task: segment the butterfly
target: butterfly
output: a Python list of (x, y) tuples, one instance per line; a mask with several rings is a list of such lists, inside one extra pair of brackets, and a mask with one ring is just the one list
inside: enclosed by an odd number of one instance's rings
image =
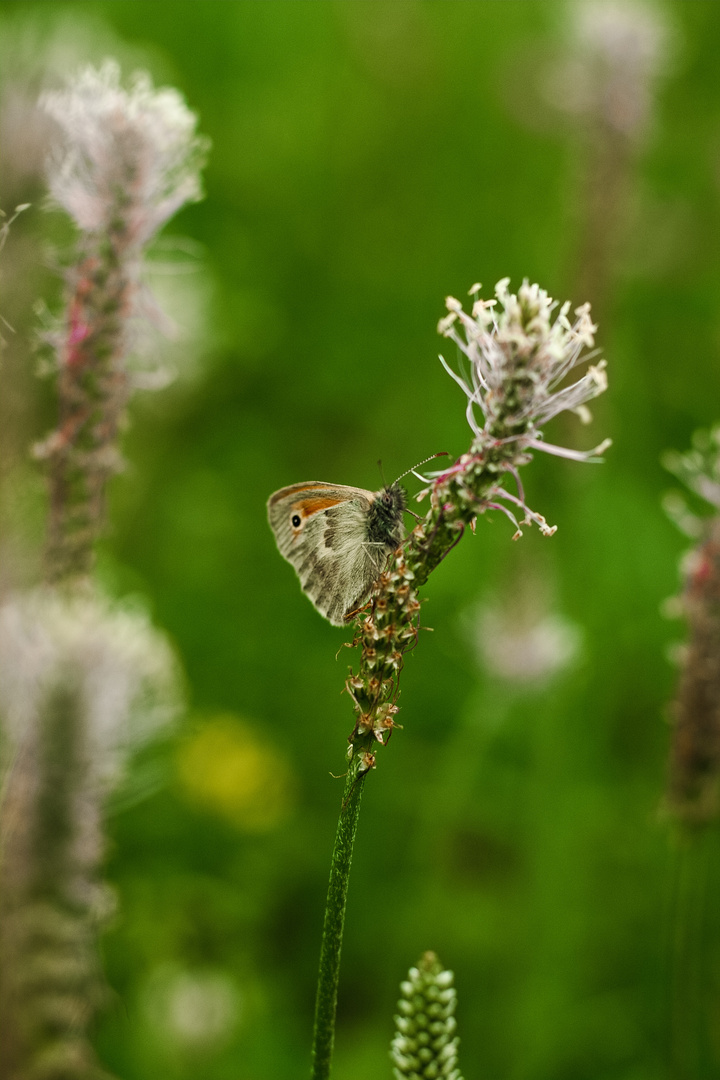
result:
[(268, 518), (280, 552), (295, 568), (303, 590), (318, 611), (334, 625), (343, 625), (362, 606), (388, 562), (388, 557), (402, 542), (405, 536), (403, 517), (407, 502), (407, 491), (396, 481), (376, 492), (354, 487), (313, 481), (292, 485), (275, 492), (268, 501)]

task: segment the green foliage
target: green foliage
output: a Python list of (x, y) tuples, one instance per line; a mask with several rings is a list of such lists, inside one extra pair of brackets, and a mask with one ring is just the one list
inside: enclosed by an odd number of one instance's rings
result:
[[(471, 283), (528, 277), (558, 296), (591, 301), (611, 385), (587, 433), (558, 418), (548, 426), (548, 440), (588, 448), (609, 434), (615, 443), (601, 466), (537, 458), (523, 473), (528, 501), (559, 528), (552, 539), (529, 532), (515, 545), (503, 520), (482, 519), (432, 577), (423, 610), (426, 632), (404, 668), (399, 730), (367, 783), (348, 900), (334, 1072), (345, 1080), (389, 1075), (387, 1051), (397, 980), (429, 940), (462, 981), (459, 1011), (465, 1076), (655, 1080), (668, 1061), (667, 944), (672, 868), (667, 830), (659, 816), (668, 740), (664, 714), (676, 680), (665, 650), (681, 632), (661, 619), (659, 606), (675, 589), (683, 541), (659, 509), (669, 483), (658, 458), (720, 415), (717, 134), (720, 7), (711, 0), (667, 3), (680, 40), (673, 68), (658, 88), (654, 125), (626, 162), (625, 215), (603, 295), (577, 295), (588, 145), (580, 130), (543, 106), (542, 73), (559, 48), (568, 16), (560, 3), (329, 3), (70, 0), (75, 55), (97, 62), (110, 53), (181, 89), (212, 142), (203, 202), (184, 211), (170, 228), (204, 249), (197, 272), (185, 276), (178, 320), (191, 330), (173, 387), (133, 403), (124, 474), (112, 480), (110, 533), (101, 551), (101, 575), (115, 594), (142, 593), (182, 655), (193, 708), (177, 738), (143, 753), (144, 800), (129, 794), (111, 823), (108, 873), (118, 892), (119, 916), (103, 941), (104, 963), (116, 999), (97, 1029), (97, 1050), (107, 1070), (127, 1080), (293, 1079), (306, 1069), (327, 876), (350, 713), (341, 692), (349, 661), (341, 632), (316, 615), (276, 550), (263, 509), (270, 491), (313, 477), (378, 489), (378, 457), (389, 480), (433, 451), (461, 452), (469, 442), (462, 395), (440, 368), (436, 330), (447, 293), (462, 297)], [(479, 606), (499, 606), (521, 622), (511, 597), (524, 589), (575, 626), (583, 642), (573, 663), (545, 679), (512, 681), (483, 665), (476, 646)], [(24, 449), (52, 426), (43, 391), (30, 387), (30, 338), (42, 251), (38, 241), (30, 296), (2, 310), (27, 350), (17, 365), (19, 411), (2, 439)], [(14, 224), (2, 258), (13, 258), (13, 242), (54, 226), (36, 210), (40, 195), (19, 185), (3, 204), (36, 203)], [(51, 36), (50, 6), (42, 0), (4, 0), (0, 30), (9, 32), (30, 16)], [(16, 514), (37, 544), (34, 488)], [(703, 951), (716, 958), (720, 929), (712, 912), (703, 927)]]

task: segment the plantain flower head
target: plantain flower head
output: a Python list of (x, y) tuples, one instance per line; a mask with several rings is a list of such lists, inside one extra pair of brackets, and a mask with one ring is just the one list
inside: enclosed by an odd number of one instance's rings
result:
[[(467, 418), (478, 442), (490, 438), (578, 460), (589, 460), (610, 445), (607, 440), (592, 451), (580, 452), (546, 444), (539, 427), (564, 410), (575, 411), (584, 423), (591, 419), (585, 403), (607, 390), (604, 360), (599, 361), (574, 382), (563, 385), (570, 372), (593, 355), (595, 326), (591, 320), (589, 303), (575, 309), (575, 321), (568, 319), (569, 301), (560, 306), (542, 288), (525, 280), (516, 294), (510, 292), (508, 277), (497, 283), (493, 300), (476, 299), (469, 315), (458, 301), (450, 296), (445, 303), (450, 313), (439, 322), (438, 331), (453, 341), (470, 362), (469, 382), (454, 372), (441, 356), (442, 364), (468, 397)], [(474, 286), (470, 295), (476, 295), (481, 286)]]
[(162, 731), (176, 715), (179, 705), (177, 664), (167, 641), (151, 624), (144, 613), (117, 607), (99, 595), (81, 594), (66, 597), (51, 589), (42, 589), (9, 598), (0, 608), (0, 707), (5, 735), (11, 748), (21, 745), (42, 722), (44, 702), (52, 686), (70, 678), (80, 687), (83, 704), (83, 741), (87, 773), (90, 784), (104, 794), (119, 780), (130, 752)]
[(201, 198), (200, 172), (209, 143), (196, 134), (197, 118), (186, 106), (181, 95), (173, 88), (154, 89), (147, 73), (135, 73), (128, 91), (121, 86), (119, 65), (109, 59), (98, 69), (89, 66), (81, 70), (66, 89), (44, 94), (40, 103), (64, 131), (65, 143), (51, 158), (48, 171), (49, 191), (56, 202), (68, 212), (82, 231), (93, 233), (110, 228), (120, 212), (129, 245), (140, 249), (183, 204)]
[(564, 111), (585, 119), (596, 121), (629, 140), (637, 140), (644, 135), (651, 123), (657, 83), (668, 70), (676, 48), (675, 31), (667, 15), (659, 5), (638, 0), (588, 0), (569, 5), (567, 55), (553, 74), (548, 90), (552, 103)]
[[(694, 433), (692, 450), (682, 453), (671, 451), (666, 453), (663, 458), (664, 466), (685, 483), (687, 487), (707, 503), (716, 511), (720, 511), (720, 424), (709, 431), (698, 431)], [(682, 529), (696, 536), (701, 531), (699, 527), (694, 530)], [(673, 504), (669, 504), (667, 508), (671, 516), (675, 516)]]
[(453, 972), (444, 969), (435, 953), (427, 951), (421, 958), (417, 966), (410, 969), (406, 980), (401, 983), (401, 997), (398, 1003), (398, 1014), (395, 1018), (396, 1032), (391, 1045), (391, 1055), (395, 1080), (429, 1078), (452, 1080), (462, 1080), (457, 1063), (458, 1036), (455, 1012), (457, 997), (453, 982)]

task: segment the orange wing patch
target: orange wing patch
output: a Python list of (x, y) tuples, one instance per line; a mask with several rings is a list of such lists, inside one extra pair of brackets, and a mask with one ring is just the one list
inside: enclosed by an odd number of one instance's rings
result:
[(293, 512), (300, 514), (302, 518), (306, 518), (320, 511), (330, 508), (348, 500), (344, 498), (332, 497), (316, 497), (299, 500), (293, 504)]

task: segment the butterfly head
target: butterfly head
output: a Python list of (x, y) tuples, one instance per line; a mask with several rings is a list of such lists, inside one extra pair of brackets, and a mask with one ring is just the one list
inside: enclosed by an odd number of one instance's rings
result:
[(403, 538), (403, 513), (407, 504), (407, 494), (405, 490), (399, 483), (395, 482), (378, 492), (372, 502), (368, 512), (367, 525), (367, 540), (374, 544), (381, 544), (390, 550), (394, 550), (401, 542)]

